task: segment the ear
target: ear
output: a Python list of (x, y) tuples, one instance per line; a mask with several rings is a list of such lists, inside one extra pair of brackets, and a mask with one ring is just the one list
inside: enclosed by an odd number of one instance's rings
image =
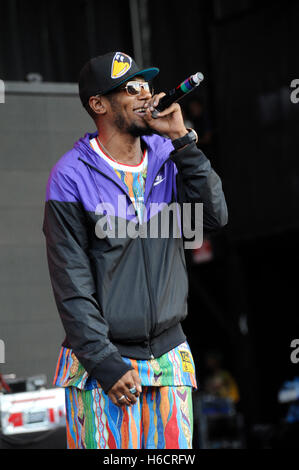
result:
[(93, 96), (89, 98), (89, 104), (90, 108), (94, 111), (95, 114), (105, 114), (107, 111), (107, 109), (104, 101), (101, 96), (97, 97), (95, 96)]

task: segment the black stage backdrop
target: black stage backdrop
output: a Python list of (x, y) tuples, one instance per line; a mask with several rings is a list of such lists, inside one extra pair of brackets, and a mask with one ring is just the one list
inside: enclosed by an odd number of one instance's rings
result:
[[(217, 145), (217, 154), (211, 155), (214, 166), (221, 174), (230, 210), (228, 233), (233, 239), (251, 238), (299, 226), (299, 180), (298, 143), (299, 105), (291, 104), (290, 95), (292, 90), (290, 86), (292, 80), (299, 77), (299, 63), (296, 59), (299, 42), (297, 19), (299, 14), (299, 2), (208, 2), (190, 1), (182, 12), (182, 3), (174, 3), (170, 9), (169, 3), (152, 0), (150, 4), (152, 27), (152, 57), (161, 69), (160, 83), (164, 87), (173, 85), (198, 69), (207, 74), (201, 88), (213, 118), (214, 135)], [(242, 4), (249, 7), (241, 9)]]
[(133, 55), (131, 35), (129, 2), (116, 0), (105, 1), (89, 0), (32, 0), (28, 1), (18, 0), (0, 0), (0, 35), (1, 41), (0, 68), (1, 78), (5, 80), (25, 80), (28, 73), (36, 72), (41, 74), (45, 82), (77, 82), (80, 69), (89, 58), (113, 50), (123, 50)]
[[(225, 355), (225, 365), (233, 371), (239, 383), (243, 407), (248, 425), (259, 422), (277, 422), (281, 417), (281, 409), (277, 401), (277, 393), (283, 381), (298, 374), (298, 367), (290, 362), (290, 341), (299, 337), (298, 306), (295, 281), (298, 263), (299, 203), (298, 127), (299, 106), (290, 102), (291, 81), (299, 77), (299, 64), (297, 57), (299, 38), (297, 25), (299, 6), (297, 1), (265, 1), (191, 0), (185, 5), (180, 2), (153, 0), (141, 2), (147, 5), (150, 30), (148, 58), (162, 70), (155, 83), (158, 90), (172, 87), (192, 73), (202, 71), (206, 76), (198, 94), (203, 98), (213, 131), (213, 151), (208, 155), (222, 179), (229, 209), (229, 225), (221, 235), (212, 237), (214, 261), (201, 265), (193, 265), (191, 253), (187, 253), (190, 283), (189, 314), (184, 326), (196, 359), (200, 380), (203, 373), (203, 357), (206, 350), (212, 347), (220, 349)], [(81, 67), (89, 57), (111, 50), (122, 50), (133, 55), (132, 34), (130, 24), (129, 1), (42, 1), (0, 0), (0, 78), (7, 80), (24, 80), (28, 72), (40, 72), (45, 81), (75, 82)], [(240, 321), (247, 323), (248, 333), (240, 332)]]
[(290, 101), (291, 81), (299, 76), (299, 63), (295, 58), (299, 43), (297, 19), (299, 14), (299, 5), (293, 2), (258, 11), (237, 20), (226, 21), (213, 27), (211, 31), (213, 38), (213, 74), (215, 86), (215, 108), (217, 115), (219, 146), (219, 154), (223, 170), (224, 183), (227, 188), (226, 193), (230, 203), (230, 229), (233, 237), (244, 238), (272, 233), (287, 228), (298, 227), (299, 197), (298, 131), (299, 119), (299, 107)]

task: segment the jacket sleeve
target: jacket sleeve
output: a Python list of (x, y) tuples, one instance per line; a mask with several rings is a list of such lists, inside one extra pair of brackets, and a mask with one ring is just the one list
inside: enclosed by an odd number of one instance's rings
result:
[(199, 150), (194, 142), (181, 150), (172, 152), (171, 157), (177, 168), (177, 174), (176, 179), (179, 202), (203, 203), (203, 229), (207, 231), (214, 231), (226, 225), (228, 220), (228, 216), (227, 207), (220, 178), (212, 168), (210, 162), (200, 149)]
[(50, 277), (56, 303), (66, 334), (67, 341), (79, 361), (90, 375), (97, 379), (103, 389), (106, 393), (120, 377), (132, 368), (123, 361), (116, 347), (108, 339), (108, 327), (96, 298), (96, 290), (88, 253), (88, 239), (86, 227), (86, 220), (83, 206), (76, 194), (74, 182), (64, 174), (55, 171), (49, 178), (47, 190), (47, 200), (45, 205), (43, 229), (46, 239), (47, 254)]

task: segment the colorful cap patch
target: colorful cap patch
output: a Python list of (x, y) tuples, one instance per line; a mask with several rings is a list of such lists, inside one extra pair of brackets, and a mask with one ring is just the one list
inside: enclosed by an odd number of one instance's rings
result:
[(116, 79), (126, 74), (127, 71), (131, 68), (132, 62), (132, 58), (129, 56), (125, 54), (120, 52), (116, 52), (112, 62), (111, 74), (111, 78)]

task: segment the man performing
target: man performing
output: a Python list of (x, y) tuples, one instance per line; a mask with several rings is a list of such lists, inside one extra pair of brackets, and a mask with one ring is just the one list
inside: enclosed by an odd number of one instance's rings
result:
[[(220, 179), (211, 167), (210, 162), (197, 147), (195, 131), (185, 129), (180, 107), (176, 102), (153, 119), (151, 112), (164, 94), (153, 95), (150, 82), (160, 71), (156, 68), (140, 69), (131, 57), (121, 52), (112, 52), (92, 59), (80, 70), (79, 91), (82, 104), (94, 120), (98, 131), (77, 141), (73, 149), (64, 155), (53, 168), (48, 181), (43, 230), (46, 237), (49, 270), (56, 303), (66, 334), (57, 364), (54, 385), (65, 387), (68, 448), (129, 449), (192, 449), (193, 416), (192, 411), (192, 389), (197, 387), (193, 359), (180, 323), (187, 315), (188, 280), (185, 261), (183, 237), (175, 235), (173, 220), (180, 223), (177, 211), (169, 211), (169, 236), (150, 236), (151, 228), (162, 223), (169, 206), (177, 201), (177, 208), (188, 202), (194, 208), (196, 203), (203, 203), (203, 226), (205, 230), (216, 230), (227, 224), (227, 210)], [(142, 236), (140, 228), (147, 229), (147, 236)], [(125, 227), (126, 231), (119, 234), (118, 229)]]

